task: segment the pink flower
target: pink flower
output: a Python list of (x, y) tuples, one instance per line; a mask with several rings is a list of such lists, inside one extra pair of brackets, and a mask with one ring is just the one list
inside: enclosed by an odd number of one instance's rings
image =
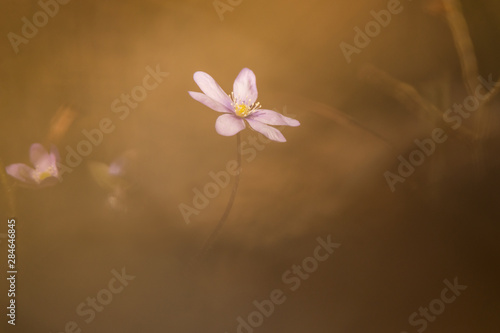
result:
[(47, 187), (56, 184), (60, 179), (57, 163), (59, 160), (59, 154), (57, 149), (55, 146), (51, 146), (50, 154), (40, 143), (35, 143), (30, 148), (30, 160), (35, 168), (34, 168), (22, 163), (12, 164), (6, 167), (6, 172), (11, 176), (21, 181), (25, 185), (33, 187)]
[(190, 96), (199, 102), (216, 111), (225, 113), (218, 117), (215, 126), (217, 133), (224, 136), (231, 136), (237, 134), (246, 127), (245, 120), (252, 129), (261, 133), (269, 139), (280, 142), (287, 141), (280, 131), (268, 125), (284, 126), (300, 126), (299, 121), (282, 115), (274, 111), (260, 108), (260, 103), (256, 102), (258, 95), (255, 75), (249, 68), (243, 68), (235, 80), (231, 95), (227, 95), (211, 76), (206, 73), (198, 71), (194, 75), (194, 79), (197, 84), (203, 93), (189, 91)]

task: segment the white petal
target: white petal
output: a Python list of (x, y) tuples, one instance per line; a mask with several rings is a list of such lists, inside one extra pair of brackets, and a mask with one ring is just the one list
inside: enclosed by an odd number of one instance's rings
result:
[(236, 134), (245, 128), (245, 123), (242, 119), (232, 114), (226, 114), (218, 117), (215, 126), (217, 133), (224, 136), (231, 136)]
[(267, 137), (268, 139), (279, 142), (286, 142), (285, 138), (280, 131), (275, 128), (272, 127), (255, 120), (248, 118), (246, 120), (253, 129)]
[(37, 182), (36, 182), (33, 177), (33, 173), (36, 171), (30, 167), (26, 165), (21, 163), (16, 163), (18, 164), (13, 164), (6, 167), (6, 172), (11, 176), (23, 182), (30, 184), (37, 185)]
[(253, 104), (257, 99), (258, 93), (256, 83), (256, 79), (255, 74), (251, 70), (247, 68), (243, 68), (235, 80), (233, 85), (233, 89), (234, 95), (239, 102), (243, 102), (249, 106)]
[(231, 102), (230, 98), (216, 82), (209, 74), (199, 71), (194, 73), (194, 80), (203, 92), (206, 95), (215, 101), (223, 105), (228, 109), (232, 109)]
[(225, 106), (217, 102), (203, 93), (189, 91), (190, 96), (197, 101), (212, 109), (213, 110), (220, 112), (224, 112), (225, 113), (230, 112), (233, 110), (228, 110)]
[(277, 112), (270, 110), (260, 109), (251, 115), (250, 114), (250, 119), (256, 120), (265, 124), (272, 125), (282, 125), (291, 126), (295, 127), (300, 125), (300, 122), (294, 119), (284, 116)]
[(49, 155), (47, 151), (42, 145), (38, 143), (35, 143), (31, 145), (30, 150), (30, 160), (33, 165), (37, 168), (44, 169), (50, 166), (51, 164), (51, 160)]

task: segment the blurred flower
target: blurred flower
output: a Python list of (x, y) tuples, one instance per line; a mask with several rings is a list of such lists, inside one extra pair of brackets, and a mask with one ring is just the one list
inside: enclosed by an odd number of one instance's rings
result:
[(59, 182), (60, 178), (59, 172), (57, 167), (57, 163), (59, 160), (59, 154), (57, 149), (55, 146), (51, 146), (50, 154), (40, 143), (35, 143), (30, 148), (30, 160), (34, 167), (34, 169), (27, 165), (22, 163), (12, 164), (6, 167), (6, 172), (11, 176), (21, 181), (24, 185), (34, 187), (45, 187), (53, 185)]
[(132, 162), (136, 159), (136, 152), (132, 150), (128, 150), (117, 158), (109, 165), (103, 162), (91, 161), (87, 164), (91, 175), (98, 185), (107, 192), (107, 204), (114, 210), (125, 212), (127, 211), (127, 207), (125, 203), (128, 191), (131, 186), (130, 182), (125, 178), (130, 172)]
[(224, 136), (231, 136), (237, 134), (246, 127), (245, 121), (249, 124), (252, 129), (261, 133), (271, 140), (282, 142), (287, 141), (280, 131), (275, 128), (267, 125), (290, 126), (300, 126), (299, 121), (282, 115), (274, 111), (260, 108), (260, 103), (256, 102), (258, 94), (256, 84), (256, 78), (254, 73), (248, 68), (243, 68), (235, 80), (231, 95), (227, 95), (211, 76), (206, 73), (198, 71), (194, 75), (194, 79), (197, 84), (203, 93), (188, 91), (191, 97), (201, 103), (214, 110), (225, 114), (218, 117), (215, 125), (217, 133)]
[(67, 132), (69, 128), (74, 121), (77, 115), (76, 111), (69, 107), (64, 106), (58, 109), (56, 113), (53, 117), (51, 121), (50, 126), (48, 137), (48, 142), (58, 143), (63, 137)]

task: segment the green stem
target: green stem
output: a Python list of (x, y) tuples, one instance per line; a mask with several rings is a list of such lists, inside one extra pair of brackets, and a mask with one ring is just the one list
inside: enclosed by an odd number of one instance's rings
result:
[(241, 171), (241, 158), (240, 137), (240, 133), (236, 134), (237, 144), (237, 169), (238, 171), (235, 177), (232, 192), (225, 210), (217, 225), (213, 231), (210, 235), (206, 240), (198, 256), (199, 259), (202, 259), (203, 257), (210, 248), (214, 240), (224, 225), (231, 210), (235, 199), (239, 183)]

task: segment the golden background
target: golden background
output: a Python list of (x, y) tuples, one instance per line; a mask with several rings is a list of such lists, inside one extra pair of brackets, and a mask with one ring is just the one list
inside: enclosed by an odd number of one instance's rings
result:
[[(497, 96), (481, 111), (464, 120), (463, 127), (473, 133), (472, 140), (451, 136), (393, 193), (388, 187), (383, 172), (398, 170), (398, 155), (408, 156), (416, 147), (413, 140), (428, 138), (434, 128), (442, 126), (437, 115), (429, 116), (422, 105), (429, 102), (442, 112), (469, 96), (463, 81), (461, 63), (475, 64), (474, 55), (457, 52), (457, 45), (470, 37), (449, 27), (455, 1), (425, 0), (400, 2), (403, 10), (347, 64), (339, 43), (353, 44), (355, 26), (363, 29), (373, 18), (369, 12), (386, 9), (388, 1), (281, 1), (243, 0), (220, 18), (211, 0), (166, 1), (152, 0), (69, 1), (16, 53), (7, 37), (10, 31), (20, 35), (24, 16), (30, 20), (40, 8), (36, 1), (0, 1), (0, 158), (3, 164), (27, 163), (31, 143), (56, 144), (64, 161), (67, 146), (75, 148), (84, 137), (82, 131), (97, 128), (102, 118), (110, 118), (116, 127), (59, 185), (42, 189), (25, 189), (9, 178), (1, 193), (2, 222), (0, 233), (7, 234), (7, 218), (17, 218), (17, 326), (6, 324), (7, 284), (4, 278), (0, 281), (1, 332), (63, 332), (67, 322), (75, 321), (83, 332), (237, 332), (237, 316), (247, 317), (255, 308), (252, 302), (268, 299), (272, 289), (283, 289), (287, 298), (254, 332), (416, 332), (407, 317), (439, 296), (445, 279), (469, 286), (425, 331), (430, 332), (497, 332), (500, 324), (499, 253), (499, 104)], [(236, 138), (219, 136), (213, 127), (218, 114), (190, 98), (187, 91), (200, 91), (193, 79), (194, 71), (206, 71), (230, 94), (234, 78), (244, 66), (255, 71), (262, 107), (292, 114), (302, 125), (283, 129), (287, 143), (269, 142), (250, 163), (244, 159), (235, 202), (226, 224), (203, 261), (192, 261), (219, 219), (230, 197), (230, 184), (186, 225), (178, 207), (182, 203), (192, 205), (193, 191), (212, 181), (208, 173), (225, 170), (227, 162), (235, 158)], [(497, 79), (500, 68), (500, 5), (495, 0), (465, 1), (461, 2), (478, 64), (477, 74)], [(130, 149), (134, 152), (133, 167), (127, 179), (132, 185), (118, 210), (109, 206), (108, 193), (95, 182), (87, 166), (90, 161), (109, 163)], [(282, 280), (282, 273), (312, 254), (318, 237), (327, 238), (342, 245), (293, 293)], [(148, 67), (158, 66), (169, 75), (123, 121), (110, 109), (113, 101), (142, 83)], [(88, 325), (75, 311), (78, 305), (108, 286), (113, 270), (122, 270), (135, 277)], [(7, 240), (0, 237), (0, 270), (6, 272)], [(67, 119), (69, 127), (56, 137), (55, 119)], [(242, 141), (255, 133), (246, 128)]]

